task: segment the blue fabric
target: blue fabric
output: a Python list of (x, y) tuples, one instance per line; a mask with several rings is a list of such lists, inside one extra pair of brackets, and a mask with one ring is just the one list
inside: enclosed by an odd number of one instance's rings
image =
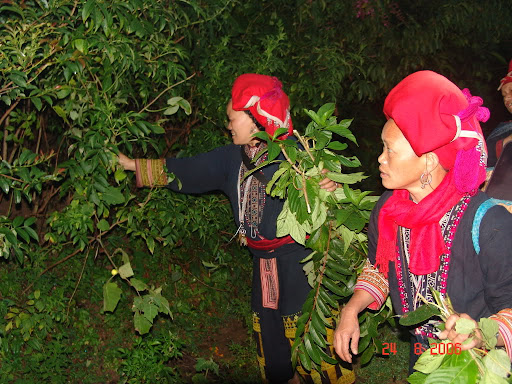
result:
[(473, 243), (476, 253), (480, 253), (480, 246), (479, 242), (480, 230), (480, 225), (482, 220), (484, 216), (490, 208), (501, 203), (508, 204), (506, 205), (512, 204), (512, 201), (506, 200), (495, 199), (491, 198), (483, 202), (476, 211), (473, 223), (472, 230), (472, 239)]

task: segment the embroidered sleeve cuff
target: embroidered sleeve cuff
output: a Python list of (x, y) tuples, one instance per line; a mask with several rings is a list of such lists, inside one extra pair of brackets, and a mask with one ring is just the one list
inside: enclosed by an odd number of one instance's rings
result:
[(368, 307), (369, 309), (376, 310), (380, 308), (384, 304), (389, 292), (389, 284), (387, 278), (381, 273), (368, 261), (358, 279), (354, 289), (359, 289), (368, 292), (375, 300)]
[(512, 309), (508, 308), (500, 311), (496, 314), (489, 317), (498, 322), (499, 328), (499, 333), (504, 341), (505, 346), (508, 356), (512, 361)]
[(136, 173), (136, 183), (137, 187), (146, 187), (163, 186), (167, 185), (167, 175), (165, 169), (165, 159), (158, 159), (154, 160), (148, 159), (135, 159)]

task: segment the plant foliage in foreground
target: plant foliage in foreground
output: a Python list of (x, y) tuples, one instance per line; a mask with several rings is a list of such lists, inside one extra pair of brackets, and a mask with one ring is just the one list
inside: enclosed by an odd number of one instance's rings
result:
[[(343, 120), (338, 123), (334, 113), (335, 105), (329, 102), (316, 111), (305, 111), (312, 120), (307, 127), (304, 136), (294, 131), (297, 140), (288, 139), (281, 141), (275, 139), (286, 130), (279, 129), (272, 138), (263, 132), (256, 135), (267, 141), (268, 160), (260, 166), (273, 162), (280, 162), (280, 166), (267, 186), (267, 194), (287, 199), (277, 221), (277, 237), (291, 235), (294, 240), (313, 251), (304, 261), (304, 269), (312, 289), (302, 309), (302, 314), (298, 321), (295, 341), (292, 349), (294, 362), (299, 358), (300, 363), (307, 371), (318, 368), (323, 361), (333, 365), (338, 362), (329, 351), (328, 330), (335, 326), (340, 304), (346, 302), (351, 295), (358, 276), (366, 262), (367, 248), (367, 237), (364, 230), (377, 197), (369, 196), (370, 192), (353, 189), (349, 186), (365, 178), (362, 172), (344, 173), (345, 169), (361, 166), (357, 157), (347, 157), (336, 152), (346, 149), (348, 144), (338, 141), (338, 137), (357, 143), (349, 128), (351, 120)], [(360, 317), (361, 337), (359, 350), (362, 354), (361, 363), (366, 364), (377, 350), (381, 349), (379, 341), (375, 340), (378, 325), (390, 317), (390, 309), (386, 306), (377, 313), (364, 312)], [(319, 183), (325, 176), (343, 185), (332, 193), (320, 188)], [(276, 159), (282, 151), (285, 160)]]
[[(469, 319), (461, 318), (457, 320), (455, 327), (458, 333), (472, 335), (466, 342), (470, 342), (473, 337), (477, 337), (475, 331), (479, 330), (484, 342), (485, 349), (474, 348), (466, 351), (461, 351), (459, 345), (455, 345), (449, 340), (441, 340), (429, 339), (431, 347), (433, 344), (440, 350), (433, 353), (433, 348), (424, 351), (419, 358), (414, 367), (417, 371), (408, 378), (408, 382), (412, 384), (425, 384), (452, 383), (471, 384), (475, 383), (486, 384), (504, 384), (511, 381), (506, 379), (510, 374), (511, 364), (507, 353), (502, 349), (496, 349), (498, 326), (497, 322), (488, 318), (481, 318), (477, 326)], [(400, 324), (407, 326), (418, 324), (434, 316), (442, 318), (437, 328), (442, 329), (447, 318), (451, 315), (456, 313), (448, 297), (444, 297), (437, 291), (433, 290), (433, 294), (436, 304), (428, 303), (401, 317)]]

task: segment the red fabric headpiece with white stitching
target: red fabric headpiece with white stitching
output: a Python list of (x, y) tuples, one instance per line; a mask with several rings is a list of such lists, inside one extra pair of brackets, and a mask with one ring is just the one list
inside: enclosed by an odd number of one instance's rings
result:
[(273, 135), (277, 129), (283, 127), (288, 129), (287, 134), (281, 136), (283, 139), (292, 134), (293, 128), (289, 108), (289, 99), (282, 89), (282, 84), (277, 78), (265, 75), (255, 74), (242, 74), (235, 81), (232, 88), (232, 106), (233, 110), (238, 111), (248, 110), (264, 128), (269, 135)]

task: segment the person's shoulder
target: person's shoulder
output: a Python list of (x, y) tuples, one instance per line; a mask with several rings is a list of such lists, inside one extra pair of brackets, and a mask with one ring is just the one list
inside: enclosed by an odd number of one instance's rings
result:
[(379, 199), (376, 204), (375, 208), (379, 208), (380, 209), (391, 196), (392, 196), (393, 192), (392, 190), (385, 190), (379, 198)]
[(379, 198), (376, 203), (372, 211), (372, 216), (375, 216), (379, 214), (382, 207), (391, 196), (392, 196), (393, 192), (392, 190), (385, 190)]
[[(512, 232), (512, 214), (505, 206), (510, 202), (490, 198), (485, 192), (479, 191), (476, 195), (472, 197), (467, 209), (468, 216), (474, 220), (481, 221), (481, 227), (491, 227), (495, 229), (498, 228), (509, 227)], [(511, 200), (510, 204), (512, 204)]]
[(228, 156), (240, 156), (241, 148), (241, 147), (242, 146), (231, 143), (223, 146), (217, 147), (210, 151), (211, 153), (220, 154)]

